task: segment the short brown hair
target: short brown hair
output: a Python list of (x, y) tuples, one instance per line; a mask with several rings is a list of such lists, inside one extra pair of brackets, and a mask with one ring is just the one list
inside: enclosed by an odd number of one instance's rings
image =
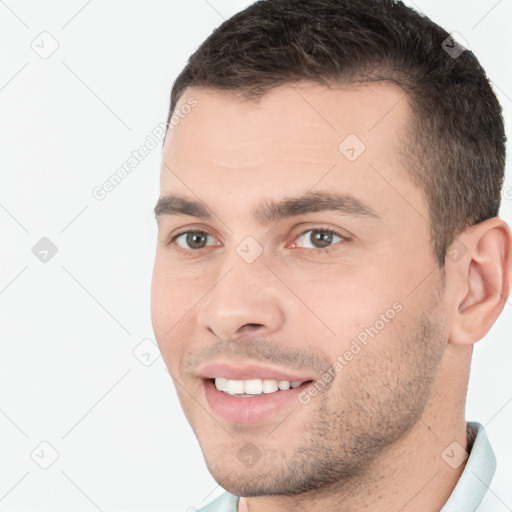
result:
[(412, 179), (426, 194), (430, 215), (432, 248), (440, 267), (444, 266), (447, 248), (459, 233), (468, 227), (498, 214), (505, 167), (505, 138), (501, 107), (482, 68), (473, 53), (467, 50), (458, 55), (445, 51), (455, 44), (446, 31), (428, 19), (398, 1), (386, 0), (259, 0), (226, 21), (209, 36), (190, 58), (173, 85), (168, 123), (181, 96), (188, 87), (208, 88), (237, 93), (248, 99), (257, 99), (276, 86), (306, 79), (323, 84), (380, 81), (390, 81), (407, 92), (414, 115), (407, 145), (402, 148)]

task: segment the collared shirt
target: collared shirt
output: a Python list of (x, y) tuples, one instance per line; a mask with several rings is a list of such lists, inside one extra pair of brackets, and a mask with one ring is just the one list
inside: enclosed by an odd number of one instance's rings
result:
[[(482, 425), (475, 422), (467, 423), (468, 431), (468, 439), (474, 439), (470, 453), (464, 470), (452, 493), (440, 512), (478, 512), (478, 509), (494, 475), (496, 467), (496, 460), (494, 454)], [(239, 497), (226, 492), (211, 503), (197, 512), (238, 512)]]

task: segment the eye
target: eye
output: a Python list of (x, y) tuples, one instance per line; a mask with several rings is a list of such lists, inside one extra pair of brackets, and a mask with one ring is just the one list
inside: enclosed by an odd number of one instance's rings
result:
[(203, 231), (197, 230), (191, 230), (177, 235), (171, 240), (171, 243), (176, 243), (180, 247), (185, 250), (199, 250), (208, 246), (215, 245), (213, 242), (214, 240), (212, 236), (207, 233)]
[(300, 247), (310, 249), (322, 249), (327, 248), (338, 242), (345, 240), (345, 238), (340, 234), (332, 230), (324, 229), (312, 229), (305, 231), (299, 235), (294, 243), (295, 247), (298, 243)]

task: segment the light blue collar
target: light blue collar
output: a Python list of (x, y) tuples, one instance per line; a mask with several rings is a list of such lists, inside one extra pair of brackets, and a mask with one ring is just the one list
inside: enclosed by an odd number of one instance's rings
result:
[(475, 438), (464, 470), (456, 486), (441, 512), (476, 512), (482, 500), (488, 489), (496, 469), (496, 459), (483, 427), (480, 423), (470, 422), (468, 425), (468, 439)]

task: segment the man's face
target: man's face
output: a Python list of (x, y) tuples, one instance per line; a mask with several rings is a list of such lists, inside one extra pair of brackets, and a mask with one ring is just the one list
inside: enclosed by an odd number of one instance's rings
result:
[(159, 230), (152, 294), (152, 318), (157, 340), (187, 417), (199, 441), (211, 473), (224, 488), (238, 495), (297, 493), (331, 484), (362, 472), (386, 447), (418, 427), (446, 342), (441, 276), (431, 252), (427, 205), (424, 195), (412, 182), (397, 149), (405, 143), (409, 105), (401, 90), (387, 83), (334, 89), (305, 82), (272, 90), (255, 103), (222, 92), (188, 89), (176, 109), (195, 99), (166, 140), (161, 177), (161, 197), (175, 197), (160, 203)]

